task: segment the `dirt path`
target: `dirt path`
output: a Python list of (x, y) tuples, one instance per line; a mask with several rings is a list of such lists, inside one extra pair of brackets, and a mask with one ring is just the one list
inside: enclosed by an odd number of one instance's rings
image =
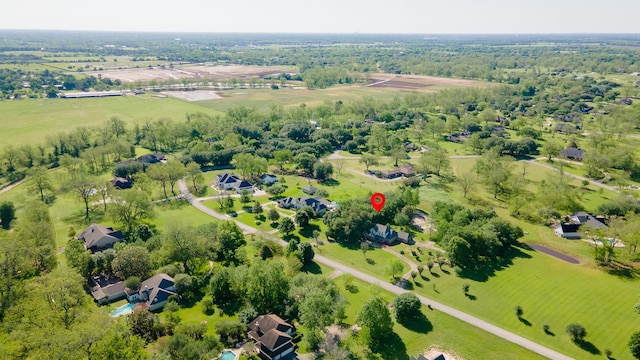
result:
[[(422, 304), (430, 306), (434, 310), (440, 311), (506, 340), (530, 350), (542, 356), (556, 360), (573, 360), (572, 358), (511, 332), (473, 316), (424, 296), (416, 294)], [(351, 275), (370, 284), (374, 284), (397, 295), (408, 292), (410, 292), (370, 275), (323, 256), (316, 253), (314, 260), (318, 262), (334, 269)], [(203, 212), (217, 218), (225, 220), (233, 220), (229, 217), (218, 213), (195, 201), (190, 193), (184, 180), (180, 180), (179, 185), (180, 190), (194, 207)], [(259, 230), (252, 227), (234, 220), (242, 230), (248, 233), (257, 233)], [(283, 246), (288, 244), (282, 240), (274, 237), (272, 238)]]
[(4, 193), (9, 191), (19, 185), (23, 183), (25, 181), (24, 179), (16, 182), (11, 183), (8, 185), (0, 189), (0, 195)]

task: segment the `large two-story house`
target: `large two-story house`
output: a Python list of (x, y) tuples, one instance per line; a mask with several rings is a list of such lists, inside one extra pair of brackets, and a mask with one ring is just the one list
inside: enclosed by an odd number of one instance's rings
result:
[(216, 176), (215, 183), (218, 188), (222, 190), (235, 190), (238, 194), (245, 190), (248, 191), (253, 192), (254, 189), (252, 184), (246, 180), (241, 179), (237, 175), (224, 172)]
[(294, 355), (295, 346), (292, 341), (292, 337), (295, 333), (295, 328), (278, 316), (273, 314), (259, 316), (248, 324), (249, 330), (248, 336), (255, 341), (258, 352), (258, 356), (262, 359), (269, 360), (278, 360), (287, 358)]
[(313, 198), (305, 196), (299, 198), (289, 197), (285, 198), (278, 201), (279, 206), (285, 209), (292, 209), (298, 210), (306, 206), (310, 207), (314, 212), (316, 216), (321, 216), (331, 207), (331, 203), (327, 200), (323, 198)]
[(371, 228), (367, 234), (367, 236), (370, 240), (387, 244), (391, 244), (398, 241), (408, 244), (413, 244), (414, 242), (411, 234), (406, 232), (401, 231), (397, 231), (393, 229), (387, 225), (377, 224)]
[(138, 291), (130, 291), (127, 296), (127, 300), (130, 302), (141, 302), (147, 305), (149, 311), (154, 311), (162, 308), (171, 295), (176, 295), (174, 284), (175, 283), (173, 278), (166, 274), (157, 274), (142, 282)]

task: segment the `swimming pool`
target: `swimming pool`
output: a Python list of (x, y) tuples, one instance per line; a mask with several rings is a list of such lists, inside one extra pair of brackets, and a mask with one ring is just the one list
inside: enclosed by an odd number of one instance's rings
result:
[(118, 317), (120, 316), (129, 314), (133, 312), (133, 307), (136, 305), (133, 303), (128, 303), (112, 311), (111, 310), (110, 316), (113, 317)]
[(236, 355), (233, 352), (226, 350), (225, 351), (224, 350), (219, 358), (219, 360), (234, 360), (236, 359)]

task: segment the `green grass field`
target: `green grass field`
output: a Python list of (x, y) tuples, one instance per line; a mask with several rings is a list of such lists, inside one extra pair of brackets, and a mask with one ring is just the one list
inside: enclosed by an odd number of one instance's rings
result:
[(45, 143), (47, 136), (72, 130), (80, 126), (89, 127), (99, 125), (114, 116), (118, 117), (130, 124), (136, 120), (170, 118), (176, 121), (184, 121), (186, 114), (200, 112), (211, 115), (220, 114), (217, 111), (203, 107), (196, 103), (182, 101), (170, 98), (158, 98), (147, 95), (140, 96), (127, 96), (107, 98), (67, 99), (47, 99), (8, 101), (0, 101), (0, 124), (2, 128), (0, 135), (0, 142), (3, 146), (29, 144), (36, 145)]
[[(390, 337), (383, 353), (373, 358), (386, 360), (401, 359), (405, 360), (410, 356), (416, 356), (428, 348), (435, 347), (457, 355), (466, 360), (483, 359), (541, 359), (541, 357), (516, 345), (512, 344), (442, 313), (430, 310), (423, 306), (422, 313), (427, 317), (427, 322), (411, 329), (397, 323), (393, 327), (394, 335)], [(347, 318), (343, 321), (347, 325), (354, 324), (357, 313), (362, 306), (374, 293), (390, 304), (395, 295), (347, 275), (342, 275), (335, 280), (349, 301), (349, 305), (346, 310)], [(348, 339), (347, 343), (350, 349), (362, 356), (362, 346), (352, 339)], [(345, 281), (349, 277), (351, 284), (350, 291), (345, 290)]]

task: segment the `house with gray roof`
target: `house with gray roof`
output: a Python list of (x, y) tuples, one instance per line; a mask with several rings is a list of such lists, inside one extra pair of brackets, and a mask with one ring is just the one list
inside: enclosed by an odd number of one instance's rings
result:
[(235, 190), (238, 194), (245, 190), (253, 192), (253, 185), (249, 181), (241, 179), (241, 178), (234, 174), (224, 172), (217, 175), (215, 179), (215, 183), (218, 188), (222, 190)]
[(397, 231), (393, 229), (388, 225), (376, 224), (371, 228), (367, 234), (367, 236), (370, 240), (387, 244), (391, 244), (396, 241), (400, 241), (407, 244), (413, 244), (414, 242), (411, 234), (406, 232), (401, 231)]
[(138, 291), (136, 292), (130, 292), (127, 297), (129, 302), (141, 302), (147, 305), (149, 311), (154, 311), (163, 308), (168, 298), (172, 295), (176, 295), (174, 284), (176, 283), (173, 278), (166, 274), (160, 273), (162, 274), (157, 274), (142, 282)]
[(585, 150), (578, 148), (573, 147), (569, 147), (561, 151), (560, 154), (563, 157), (570, 160), (581, 161), (583, 160), (585, 152)]
[(248, 324), (249, 329), (248, 336), (255, 341), (259, 358), (267, 360), (278, 360), (288, 358), (295, 355), (294, 351), (295, 347), (292, 336), (295, 334), (295, 328), (290, 324), (275, 314), (270, 314), (259, 316)]
[(112, 248), (115, 243), (125, 241), (121, 231), (114, 231), (113, 228), (107, 227), (94, 223), (78, 234), (77, 238), (83, 241), (85, 249), (89, 250), (93, 253), (101, 251), (110, 248)]
[(91, 295), (98, 304), (104, 304), (119, 300), (126, 296), (125, 289), (125, 283), (117, 277), (113, 275), (107, 275), (102, 274), (93, 276), (89, 279), (89, 283), (91, 290)]

